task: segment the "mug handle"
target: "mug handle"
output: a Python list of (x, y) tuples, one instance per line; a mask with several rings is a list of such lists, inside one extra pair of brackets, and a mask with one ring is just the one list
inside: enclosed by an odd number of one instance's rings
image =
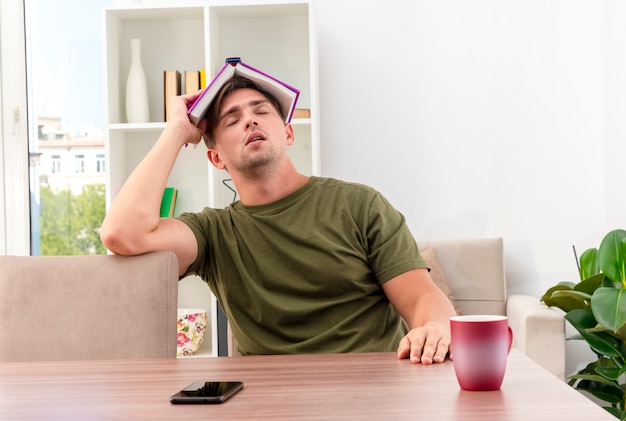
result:
[(507, 325), (508, 333), (508, 345), (507, 354), (511, 352), (510, 351), (512, 345), (513, 335), (512, 330), (509, 325), (508, 327)]

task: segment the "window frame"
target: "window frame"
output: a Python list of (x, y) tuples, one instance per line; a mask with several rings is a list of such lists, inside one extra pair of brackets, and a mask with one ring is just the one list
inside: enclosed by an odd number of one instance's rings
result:
[(30, 255), (30, 210), (29, 139), (33, 137), (29, 132), (29, 122), (30, 115), (27, 98), (26, 35), (25, 2), (21, 0), (3, 0), (0, 4), (0, 111), (2, 122), (2, 129), (0, 135), (0, 161), (3, 169), (0, 173), (0, 254), (23, 255)]

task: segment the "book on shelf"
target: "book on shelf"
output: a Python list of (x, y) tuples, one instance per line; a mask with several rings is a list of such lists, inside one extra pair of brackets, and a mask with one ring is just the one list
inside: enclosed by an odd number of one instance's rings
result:
[(164, 121), (168, 122), (168, 107), (169, 99), (174, 96), (177, 96), (181, 94), (181, 73), (176, 70), (172, 71), (164, 71), (163, 73), (164, 111)]
[(174, 215), (177, 198), (178, 194), (178, 189), (171, 187), (166, 187), (164, 190), (161, 203), (160, 210), (160, 216), (163, 218), (173, 217)]
[(203, 89), (207, 86), (206, 79), (206, 69), (202, 69), (198, 72), (200, 72), (200, 88)]
[(216, 95), (225, 83), (230, 79), (236, 76), (242, 76), (251, 80), (261, 88), (273, 95), (279, 102), (281, 113), (285, 118), (285, 122), (289, 122), (293, 115), (300, 91), (284, 82), (245, 63), (238, 57), (226, 58), (225, 63), (221, 69), (192, 105), (189, 109), (188, 114), (191, 121), (197, 125), (205, 116), (208, 109)]
[(309, 118), (311, 117), (310, 113), (310, 109), (305, 109), (297, 108), (294, 110), (293, 117), (293, 118), (297, 119), (300, 118), (304, 119), (305, 118)]
[(184, 71), (185, 78), (184, 76), (185, 82), (185, 93), (188, 94), (194, 93), (201, 89), (200, 80), (200, 71)]

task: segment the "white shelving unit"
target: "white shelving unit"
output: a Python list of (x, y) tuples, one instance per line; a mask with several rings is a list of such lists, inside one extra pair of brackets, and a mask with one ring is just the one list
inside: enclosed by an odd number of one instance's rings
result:
[[(206, 70), (208, 81), (221, 68), (226, 57), (238, 56), (248, 63), (285, 81), (301, 90), (298, 108), (310, 108), (311, 118), (292, 120), (297, 140), (289, 151), (299, 171), (309, 175), (319, 175), (319, 119), (317, 93), (317, 55), (312, 12), (309, 1), (227, 1), (223, 0), (152, 6), (115, 6), (104, 9), (105, 31), (105, 60), (107, 131), (105, 146), (107, 159), (107, 208), (128, 176), (152, 146), (165, 126), (163, 119), (163, 70)], [(182, 149), (168, 183), (179, 190), (176, 212), (198, 211), (205, 207), (225, 207), (233, 200), (233, 193), (221, 183), (228, 178), (227, 172), (215, 170), (207, 160), (203, 145)], [(143, 124), (127, 124), (125, 116), (125, 85), (130, 62), (130, 41), (133, 37), (141, 39), (142, 62), (148, 85), (149, 96), (150, 122)], [(218, 342), (223, 340), (225, 332), (217, 332), (217, 304), (206, 284), (196, 277), (188, 277), (181, 281), (179, 289), (179, 306), (207, 308), (210, 314), (209, 329), (200, 350), (200, 355), (218, 355)]]

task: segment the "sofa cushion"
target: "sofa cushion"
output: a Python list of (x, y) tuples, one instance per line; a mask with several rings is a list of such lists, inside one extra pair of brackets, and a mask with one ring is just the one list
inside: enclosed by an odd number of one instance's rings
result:
[(464, 314), (506, 314), (506, 288), (502, 238), (485, 238), (481, 239), (468, 239), (425, 241), (417, 241), (421, 251), (432, 247), (436, 252), (437, 258), (452, 290), (458, 306)]
[(432, 247), (429, 247), (420, 251), (421, 255), (426, 261), (430, 269), (430, 277), (441, 291), (446, 295), (452, 304), (457, 314), (461, 315), (462, 313), (456, 302), (454, 295), (449, 285), (449, 283), (441, 267), (435, 251)]

